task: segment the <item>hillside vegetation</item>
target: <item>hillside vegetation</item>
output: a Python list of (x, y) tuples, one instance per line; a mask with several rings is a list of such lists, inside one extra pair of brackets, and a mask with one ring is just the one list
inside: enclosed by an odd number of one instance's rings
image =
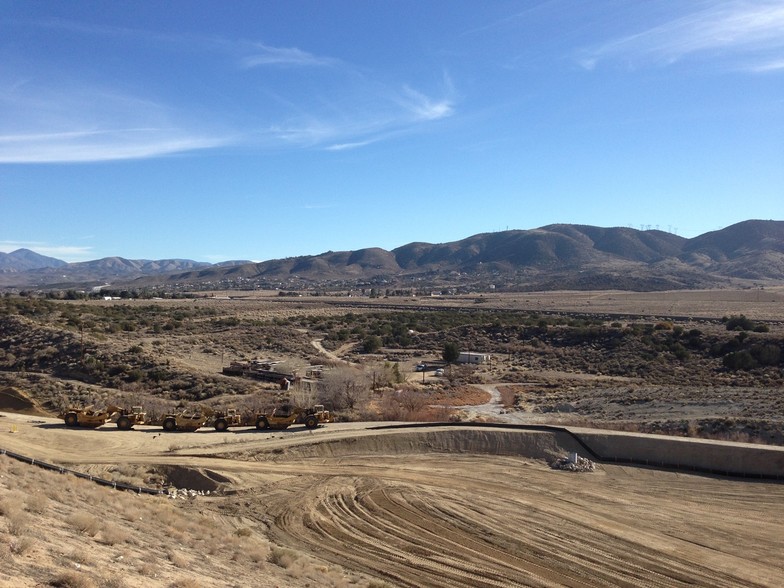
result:
[[(467, 418), (458, 414), (428, 409), (445, 398), (470, 398), (470, 384), (507, 385), (507, 408), (575, 422), (687, 434), (719, 434), (781, 443), (784, 400), (779, 392), (784, 386), (784, 340), (781, 324), (734, 315), (712, 320), (645, 320), (496, 309), (484, 307), (455, 310), (377, 310), (368, 306), (348, 311), (325, 304), (317, 307), (259, 301), (234, 303), (218, 300), (139, 302), (62, 302), (29, 297), (6, 297), (0, 300), (0, 385), (20, 390), (54, 415), (66, 405), (141, 404), (156, 415), (195, 403), (238, 407), (250, 413), (271, 408), (288, 399), (307, 404), (321, 401), (343, 420)], [(297, 382), (288, 393), (275, 384), (222, 375), (222, 365), (267, 357), (279, 362), (277, 370), (302, 375), (310, 365), (326, 365), (322, 380)], [(454, 366), (441, 378), (421, 377), (413, 369), (416, 362), (440, 360), (446, 343), (454, 343), (461, 349), (492, 354), (494, 362), (480, 366)]]

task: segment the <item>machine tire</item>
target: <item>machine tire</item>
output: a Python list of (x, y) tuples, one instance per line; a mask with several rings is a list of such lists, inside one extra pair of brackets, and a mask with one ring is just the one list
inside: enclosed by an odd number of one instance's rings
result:
[(117, 421), (117, 428), (121, 430), (125, 430), (126, 431), (132, 429), (132, 424), (130, 418), (127, 416), (120, 416)]
[(221, 418), (221, 419), (216, 420), (214, 424), (214, 427), (216, 431), (223, 432), (227, 430), (228, 426), (228, 424), (226, 420)]
[(318, 418), (314, 415), (308, 415), (305, 419), (304, 423), (306, 428), (311, 429), (318, 427), (319, 422)]
[(66, 414), (64, 419), (65, 423), (66, 426), (73, 427), (78, 426), (78, 417), (76, 413), (69, 413), (67, 414)]
[(270, 428), (269, 423), (266, 417), (262, 416), (257, 419), (256, 424), (256, 428), (259, 430), (265, 430)]
[(166, 418), (163, 422), (163, 429), (166, 431), (170, 432), (175, 431), (177, 427), (175, 419), (170, 417), (171, 418)]

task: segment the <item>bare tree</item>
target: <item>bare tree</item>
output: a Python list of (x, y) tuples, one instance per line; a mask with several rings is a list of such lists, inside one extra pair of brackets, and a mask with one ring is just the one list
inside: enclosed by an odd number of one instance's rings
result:
[(370, 395), (370, 380), (367, 373), (361, 370), (350, 367), (343, 367), (327, 372), (321, 383), (319, 395), (323, 403), (329, 405), (336, 410), (347, 409), (351, 410), (366, 402)]
[(420, 411), (428, 405), (428, 399), (426, 393), (417, 390), (407, 389), (401, 389), (397, 396), (399, 404), (407, 418), (409, 418)]
[(293, 405), (300, 408), (305, 408), (313, 406), (316, 402), (318, 397), (317, 390), (313, 387), (297, 382), (290, 388), (289, 393), (290, 400)]

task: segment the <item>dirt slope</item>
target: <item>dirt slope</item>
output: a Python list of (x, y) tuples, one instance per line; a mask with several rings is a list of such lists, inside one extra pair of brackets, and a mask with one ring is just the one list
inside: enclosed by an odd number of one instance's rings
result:
[(51, 416), (49, 413), (41, 408), (38, 402), (28, 396), (23, 392), (10, 386), (0, 389), (0, 411), (11, 412), (34, 416)]

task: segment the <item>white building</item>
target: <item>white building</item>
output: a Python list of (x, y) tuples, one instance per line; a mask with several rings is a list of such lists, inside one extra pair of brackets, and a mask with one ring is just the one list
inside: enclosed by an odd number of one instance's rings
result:
[(489, 363), (491, 360), (491, 355), (482, 353), (474, 352), (460, 352), (457, 362), (467, 364), (480, 364)]

